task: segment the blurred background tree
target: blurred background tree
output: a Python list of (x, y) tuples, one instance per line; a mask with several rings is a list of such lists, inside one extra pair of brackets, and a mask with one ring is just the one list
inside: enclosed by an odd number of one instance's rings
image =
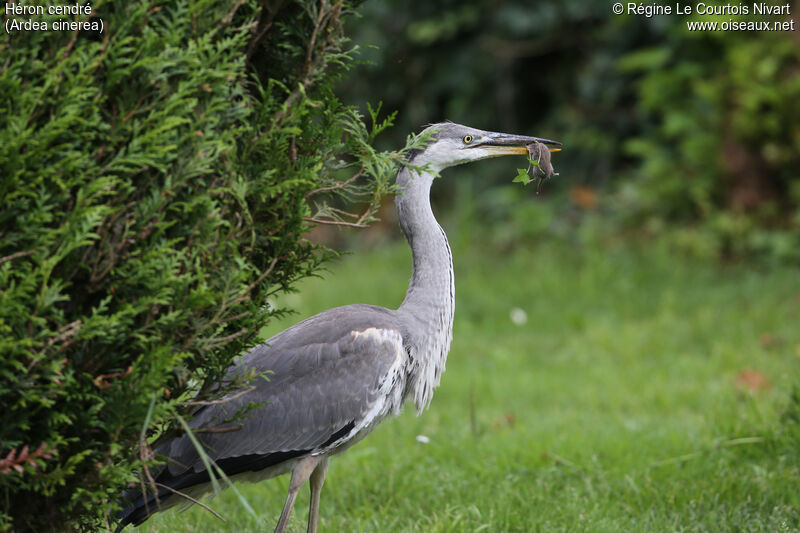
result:
[(800, 32), (689, 32), (686, 20), (756, 20), (752, 17), (613, 16), (610, 4), (547, 0), (533, 4), (521, 0), (460, 2), (452, 0), (421, 2), (391, 0), (365, 3), (350, 28), (355, 42), (364, 46), (363, 63), (342, 87), (344, 100), (353, 103), (381, 98), (389, 109), (399, 109), (398, 126), (385, 142), (398, 145), (401, 133), (444, 118), (482, 128), (535, 134), (563, 140), (567, 150), (553, 159), (561, 175), (544, 189), (562, 202), (520, 202), (521, 189), (493, 186), (511, 181), (514, 162), (495, 163), (495, 179), (486, 180), (483, 168), (461, 170), (459, 205), (472, 205), (476, 214), (491, 218), (504, 241), (526, 235), (563, 234), (564, 225), (590, 220), (595, 235), (599, 226), (615, 231), (636, 229), (638, 234), (667, 236), (680, 249), (699, 255), (723, 258), (757, 257), (800, 261), (800, 129)]

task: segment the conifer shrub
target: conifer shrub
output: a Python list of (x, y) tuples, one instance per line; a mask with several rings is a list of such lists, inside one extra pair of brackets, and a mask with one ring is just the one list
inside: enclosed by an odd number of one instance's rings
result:
[[(258, 332), (278, 310), (266, 306), (267, 297), (314, 273), (331, 254), (303, 238), (312, 223), (368, 224), (402, 154), (377, 152), (370, 143), (392, 118), (379, 123), (371, 108), (371, 122), (338, 101), (332, 88), (352, 59), (341, 26), (353, 7), (342, 0), (262, 1), (144, 1), (96, 1), (89, 15), (70, 16), (68, 20), (103, 21), (103, 31), (17, 31), (0, 37), (0, 374), (0, 530), (33, 531), (92, 529), (109, 525), (118, 494), (152, 458), (152, 439), (175, 430), (177, 416), (189, 414), (192, 400), (212, 399), (222, 391), (212, 387), (237, 354), (259, 341)], [(52, 22), (59, 17), (44, 14), (35, 20)]]

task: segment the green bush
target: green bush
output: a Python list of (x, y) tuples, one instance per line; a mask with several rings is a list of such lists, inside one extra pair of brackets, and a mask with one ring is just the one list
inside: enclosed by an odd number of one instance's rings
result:
[[(315, 220), (361, 225), (370, 221), (379, 197), (387, 191), (399, 153), (379, 153), (370, 146), (375, 134), (390, 123), (366, 125), (358, 111), (341, 105), (331, 90), (351, 60), (341, 26), (353, 7), (343, 2), (178, 1), (92, 2), (93, 14), (76, 19), (104, 22), (104, 32), (33, 31), (4, 34), (0, 46), (0, 193), (0, 510), (0, 530), (94, 529), (105, 521), (122, 486), (134, 480), (133, 472), (151, 459), (148, 441), (171, 428), (193, 394), (211, 398), (211, 386), (237, 354), (258, 341), (258, 332), (278, 310), (266, 306), (266, 298), (316, 271), (331, 252), (312, 245), (303, 237)], [(353, 216), (339, 209), (355, 203), (362, 209)], [(335, 209), (319, 199), (342, 196)]]
[(800, 261), (800, 193), (796, 170), (800, 164), (800, 139), (795, 133), (800, 111), (800, 53), (791, 33), (767, 32), (744, 35), (738, 32), (688, 32), (681, 24), (666, 28), (663, 43), (627, 54), (619, 63), (621, 71), (637, 75), (637, 115), (644, 128), (641, 134), (626, 141), (626, 151), (638, 160), (631, 184), (621, 190), (622, 205), (628, 208), (635, 223), (656, 217), (668, 225), (699, 222), (701, 231), (695, 239), (710, 241), (716, 255), (740, 257), (755, 254), (796, 262)]
[[(800, 263), (800, 140), (796, 126), (800, 118), (800, 43), (797, 32), (689, 31), (684, 16), (613, 16), (610, 4), (577, 0), (544, 0), (533, 3), (524, 0), (459, 2), (450, 0), (411, 3), (400, 0), (366, 3), (366, 18), (352, 21), (355, 40), (379, 45), (368, 53), (373, 62), (345, 81), (345, 97), (354, 101), (373, 98), (377, 87), (388, 106), (401, 111), (400, 130), (444, 117), (488, 129), (527, 132), (564, 141), (565, 150), (553, 158), (561, 177), (544, 186), (545, 194), (558, 193), (560, 218), (569, 212), (574, 223), (598, 224), (598, 212), (615, 232), (661, 233), (681, 248), (717, 257), (764, 257)], [(476, 167), (458, 172), (475, 175), (475, 188), (486, 201), (482, 211), (493, 212), (488, 187), (508, 185), (516, 162), (493, 163), (494, 177)], [(515, 235), (499, 229), (498, 238), (511, 240), (541, 231), (540, 216), (523, 210), (541, 211), (532, 201), (524, 208), (502, 209)], [(600, 194), (594, 210), (578, 200), (585, 187)], [(730, 18), (752, 21), (756, 16), (703, 18), (695, 14), (695, 20), (725, 22)], [(379, 81), (384, 79), (403, 80), (388, 87)], [(784, 21), (786, 16), (768, 17), (769, 22)], [(545, 227), (560, 231), (560, 221)], [(512, 205), (519, 205), (520, 190)]]

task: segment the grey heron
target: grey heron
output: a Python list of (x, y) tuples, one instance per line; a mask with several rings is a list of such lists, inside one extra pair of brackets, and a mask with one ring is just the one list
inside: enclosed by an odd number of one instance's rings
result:
[[(329, 309), (288, 328), (239, 358), (231, 371), (236, 372), (246, 368), (271, 372), (269, 380), (258, 380), (254, 391), (226, 402), (202, 407), (191, 420), (192, 427), (203, 427), (228, 418), (250, 402), (264, 402), (264, 406), (248, 414), (238, 431), (196, 434), (210, 459), (231, 478), (255, 481), (291, 472), (288, 495), (275, 531), (285, 532), (299, 489), (309, 480), (311, 493), (307, 531), (317, 532), (320, 495), (330, 456), (341, 452), (358, 442), (389, 414), (397, 414), (406, 399), (413, 401), (419, 415), (429, 404), (443, 372), (451, 342), (455, 304), (453, 261), (447, 238), (432, 212), (429, 195), (436, 174), (449, 167), (496, 156), (528, 153), (527, 145), (537, 142), (557, 146), (561, 144), (547, 139), (484, 131), (448, 122), (431, 125), (432, 140), (398, 171), (397, 184), (402, 192), (395, 198), (399, 222), (412, 251), (413, 272), (405, 298), (397, 310), (361, 304)], [(158, 494), (140, 495), (121, 513), (120, 529), (131, 523), (138, 526), (154, 512), (184, 501), (178, 492), (195, 497), (209, 489), (210, 477), (202, 457), (187, 434), (162, 445), (155, 453), (168, 457), (168, 462), (157, 474)]]

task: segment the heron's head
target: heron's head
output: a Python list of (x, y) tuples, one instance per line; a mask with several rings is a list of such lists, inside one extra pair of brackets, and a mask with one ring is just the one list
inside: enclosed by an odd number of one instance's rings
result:
[(516, 135), (481, 130), (449, 122), (429, 125), (425, 132), (433, 131), (432, 140), (425, 149), (415, 155), (411, 161), (414, 165), (423, 166), (428, 164), (437, 171), (453, 166), (488, 158), (515, 154), (528, 155), (527, 145), (536, 142), (542, 143), (549, 146), (550, 151), (560, 151), (561, 142), (535, 137)]

